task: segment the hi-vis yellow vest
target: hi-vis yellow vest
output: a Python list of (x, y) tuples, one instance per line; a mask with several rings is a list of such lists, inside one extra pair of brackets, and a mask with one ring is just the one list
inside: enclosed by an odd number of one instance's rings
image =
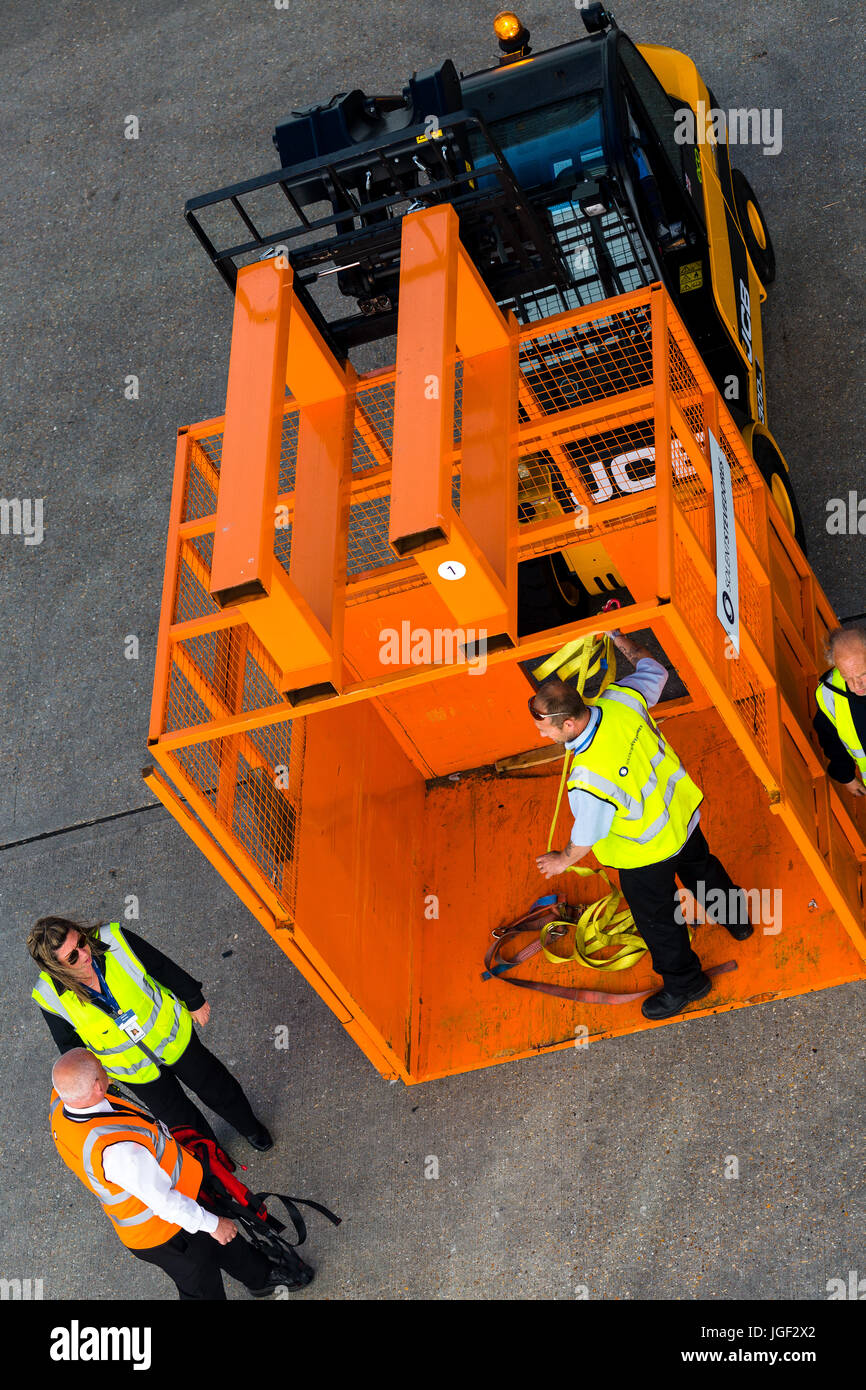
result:
[[(866, 777), (866, 753), (860, 743), (855, 727), (848, 697), (847, 687), (837, 668), (834, 668), (829, 677), (825, 677), (819, 684), (816, 693), (816, 700), (819, 707), (833, 724), (839, 737), (847, 752), (854, 760), (861, 773)], [(831, 690), (825, 680), (838, 688)]]
[(108, 949), (100, 962), (107, 984), (121, 1011), (132, 1010), (145, 1033), (140, 1043), (133, 1043), (109, 1014), (88, 1000), (83, 1002), (69, 989), (59, 993), (49, 975), (42, 971), (32, 996), (40, 1006), (70, 1023), (85, 1045), (102, 1063), (109, 1075), (121, 1081), (140, 1084), (157, 1079), (160, 1073), (159, 1062), (169, 1066), (181, 1056), (190, 1039), (192, 1028), (191, 1016), (185, 1005), (148, 975), (122, 935), (118, 922), (100, 927), (98, 935)]
[(568, 789), (580, 788), (612, 804), (616, 812), (608, 835), (592, 847), (596, 858), (603, 865), (618, 868), (635, 868), (662, 861), (677, 853), (685, 844), (689, 820), (703, 799), (703, 794), (689, 777), (673, 749), (665, 741), (648, 712), (646, 701), (637, 691), (612, 683), (598, 700), (586, 702), (600, 707), (601, 717), (588, 749), (575, 755), (567, 783)]

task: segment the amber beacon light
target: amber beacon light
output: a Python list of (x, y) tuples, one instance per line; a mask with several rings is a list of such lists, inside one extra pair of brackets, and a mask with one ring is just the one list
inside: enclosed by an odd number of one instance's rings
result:
[(500, 48), (504, 54), (514, 55), (527, 53), (530, 34), (514, 11), (504, 10), (496, 15), (494, 22), (494, 30), (499, 42)]

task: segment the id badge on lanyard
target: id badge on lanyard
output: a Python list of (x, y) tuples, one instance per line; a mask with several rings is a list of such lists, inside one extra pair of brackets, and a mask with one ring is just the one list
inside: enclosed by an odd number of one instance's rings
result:
[(118, 1027), (135, 1043), (140, 1042), (145, 1036), (144, 1030), (140, 1024), (133, 1010), (130, 1009), (118, 1015), (114, 1020)]

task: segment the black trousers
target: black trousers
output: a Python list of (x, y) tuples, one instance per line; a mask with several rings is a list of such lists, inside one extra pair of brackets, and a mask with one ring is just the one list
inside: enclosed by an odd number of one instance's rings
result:
[(248, 1243), (240, 1233), (225, 1246), (203, 1231), (191, 1234), (181, 1230), (166, 1242), (155, 1247), (131, 1251), (137, 1258), (162, 1268), (174, 1282), (181, 1300), (227, 1300), (222, 1278), (223, 1270), (250, 1289), (262, 1289), (274, 1267), (265, 1255)]
[[(691, 948), (686, 924), (678, 922), (675, 916), (679, 903), (675, 882), (676, 877), (704, 907), (706, 894), (714, 890), (724, 891), (726, 904), (732, 901), (727, 895), (736, 888), (720, 861), (712, 854), (699, 824), (678, 854), (662, 862), (641, 867), (619, 870), (621, 890), (633, 914), (637, 928), (647, 943), (655, 972), (662, 977), (664, 988), (674, 994), (685, 994), (697, 983), (702, 970), (699, 958)], [(713, 912), (714, 920), (725, 921), (725, 913)], [(738, 912), (738, 900), (734, 898), (734, 911)]]
[[(221, 1061), (204, 1047), (194, 1029), (189, 1042), (180, 1058), (169, 1067), (163, 1067), (157, 1080), (142, 1084), (125, 1083), (157, 1119), (161, 1119), (167, 1126), (191, 1126), (207, 1137), (215, 1139), (211, 1126), (181, 1087), (180, 1081), (191, 1090), (211, 1109), (242, 1135), (248, 1135), (257, 1128), (256, 1117), (240, 1085)], [(208, 1237), (210, 1245), (218, 1245)]]

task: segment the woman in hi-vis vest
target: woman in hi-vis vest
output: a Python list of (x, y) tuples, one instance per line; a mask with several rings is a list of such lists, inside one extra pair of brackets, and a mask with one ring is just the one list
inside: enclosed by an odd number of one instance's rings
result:
[(118, 921), (90, 928), (63, 917), (45, 916), (37, 921), (27, 939), (29, 953), (40, 967), (40, 977), (32, 992), (61, 1054), (78, 1047), (88, 1048), (103, 1064), (109, 1076), (127, 1086), (150, 1112), (168, 1126), (189, 1126), (214, 1139), (210, 1125), (181, 1087), (181, 1081), (260, 1152), (271, 1148), (274, 1140), (257, 1119), (240, 1085), (223, 1063), (203, 1046), (192, 1026), (193, 1019), (203, 1027), (211, 1014), (198, 981), (138, 935), (121, 929)]

